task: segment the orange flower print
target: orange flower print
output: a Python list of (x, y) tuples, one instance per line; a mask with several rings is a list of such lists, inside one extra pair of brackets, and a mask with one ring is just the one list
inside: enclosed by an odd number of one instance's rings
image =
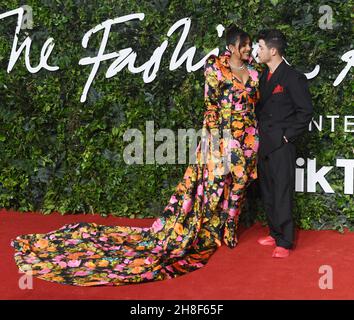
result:
[(178, 223), (176, 223), (174, 227), (174, 231), (179, 235), (182, 235), (183, 233), (183, 228), (182, 224)]

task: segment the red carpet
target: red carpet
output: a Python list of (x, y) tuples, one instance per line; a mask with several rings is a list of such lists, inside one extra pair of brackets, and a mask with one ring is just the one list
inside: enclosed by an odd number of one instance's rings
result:
[[(288, 259), (277, 259), (271, 258), (272, 247), (262, 247), (256, 241), (259, 236), (266, 235), (267, 229), (258, 224), (248, 229), (241, 229), (239, 244), (234, 250), (223, 245), (212, 257), (206, 267), (178, 278), (165, 281), (116, 287), (79, 287), (57, 284), (34, 278), (33, 289), (20, 289), (18, 283), (23, 274), (19, 273), (13, 258), (14, 251), (10, 244), (10, 240), (21, 234), (34, 233), (44, 233), (57, 229), (65, 224), (82, 221), (110, 225), (125, 225), (145, 227), (152, 225), (152, 219), (135, 220), (112, 217), (104, 218), (97, 215), (62, 215), (58, 214), (44, 215), (37, 213), (20, 213), (1, 210), (0, 215), (0, 259), (1, 263), (0, 272), (1, 285), (0, 299), (80, 299), (142, 299), (146, 300), (155, 299), (196, 299), (200, 300), (217, 299), (235, 300), (244, 299), (354, 299), (354, 233), (346, 231), (344, 235), (334, 231), (299, 231), (297, 246)], [(330, 265), (333, 271), (333, 289), (320, 289), (319, 280), (323, 275), (318, 269), (323, 265)]]

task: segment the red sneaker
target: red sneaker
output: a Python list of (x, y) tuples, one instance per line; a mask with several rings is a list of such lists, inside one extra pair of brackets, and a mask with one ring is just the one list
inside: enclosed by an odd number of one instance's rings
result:
[(276, 243), (275, 239), (271, 236), (265, 236), (267, 237), (262, 237), (257, 240), (259, 244), (264, 245), (266, 245), (271, 246), (276, 244)]
[(290, 250), (283, 247), (277, 246), (274, 250), (272, 256), (272, 257), (277, 258), (285, 258), (289, 256)]

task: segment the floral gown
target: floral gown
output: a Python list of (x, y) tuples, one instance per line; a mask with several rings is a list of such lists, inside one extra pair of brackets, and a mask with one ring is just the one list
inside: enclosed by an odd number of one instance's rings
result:
[[(173, 278), (203, 267), (214, 252), (223, 242), (231, 248), (237, 245), (237, 227), (245, 189), (251, 181), (257, 177), (256, 164), (256, 155), (258, 148), (258, 133), (254, 110), (259, 97), (259, 73), (253, 64), (247, 64), (249, 77), (245, 85), (232, 74), (228, 63), (230, 55), (227, 51), (217, 57), (212, 55), (205, 63), (205, 109), (202, 136), (211, 137), (220, 134), (220, 143), (218, 149), (210, 150), (210, 140), (196, 149), (196, 161), (187, 167), (183, 177), (177, 186), (162, 214), (155, 220), (150, 228), (98, 225), (94, 223), (82, 223), (68, 224), (57, 230), (44, 234), (31, 234), (19, 236), (10, 243), (15, 248), (15, 261), (21, 271), (47, 281), (79, 286), (120, 285)], [(224, 154), (229, 154), (230, 165), (229, 171), (215, 171), (220, 165), (217, 160)], [(222, 130), (230, 130), (231, 136), (223, 137)], [(207, 149), (205, 159), (201, 157), (206, 145)]]

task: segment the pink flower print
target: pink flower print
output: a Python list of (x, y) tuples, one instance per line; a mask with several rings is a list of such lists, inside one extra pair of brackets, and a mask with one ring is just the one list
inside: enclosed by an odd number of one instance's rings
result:
[(145, 264), (149, 264), (148, 265), (153, 263), (155, 260), (151, 257), (149, 257), (144, 260)]
[(217, 80), (220, 81), (222, 80), (222, 74), (220, 70), (217, 70)]
[(232, 148), (238, 148), (240, 147), (240, 143), (239, 141), (235, 139), (231, 139), (229, 142), (229, 147)]
[(208, 94), (209, 88), (208, 84), (205, 84), (204, 88), (205, 90), (204, 91), (204, 95), (207, 96)]
[(53, 261), (57, 263), (58, 263), (66, 256), (64, 255), (59, 255), (52, 259), (52, 261)]
[(119, 272), (123, 271), (124, 267), (125, 266), (121, 264), (117, 264), (114, 269), (115, 271), (119, 271)]
[(256, 140), (253, 145), (253, 149), (256, 153), (258, 151), (259, 145), (259, 141)]
[(69, 228), (72, 229), (77, 228), (75, 227), (79, 226), (79, 223), (73, 225), (69, 225)]
[(207, 169), (205, 169), (204, 174), (204, 178), (208, 178), (208, 176), (209, 174)]
[(149, 280), (153, 279), (153, 272), (148, 272), (144, 273), (140, 276), (143, 278), (149, 279)]
[(90, 234), (84, 232), (82, 235), (82, 238), (85, 239), (86, 239), (90, 237)]
[(178, 264), (183, 265), (187, 264), (186, 260), (182, 260), (178, 261)]
[(247, 127), (245, 130), (246, 133), (251, 135), (255, 135), (256, 131), (256, 129), (254, 127), (250, 126), (251, 127)]
[(175, 202), (179, 202), (178, 201), (175, 195), (172, 195), (169, 202), (172, 204), (177, 203)]
[(205, 197), (204, 199), (204, 203), (205, 205), (208, 201), (208, 197)]
[(66, 268), (67, 267), (67, 263), (63, 261), (61, 261), (60, 260), (59, 265), (61, 268)]
[(229, 210), (229, 216), (231, 217), (235, 217), (236, 213), (236, 209), (232, 208)]
[(176, 241), (182, 241), (183, 238), (179, 235), (176, 239)]
[(223, 200), (223, 208), (224, 210), (228, 208), (228, 200)]
[(31, 256), (26, 258), (25, 257), (25, 261), (30, 264), (35, 263), (40, 261), (35, 257)]
[(55, 240), (56, 238), (57, 237), (53, 234), (49, 236), (50, 241), (51, 240)]
[(237, 201), (239, 198), (239, 196), (235, 194), (232, 194), (231, 198), (233, 201)]
[(113, 246), (108, 249), (112, 250), (119, 250), (122, 248), (119, 246)]
[(187, 213), (191, 211), (192, 203), (193, 202), (192, 199), (185, 199), (183, 203), (182, 207), (186, 214)]
[(258, 77), (258, 72), (254, 70), (249, 70), (249, 72), (250, 76), (253, 81), (257, 81)]
[(128, 253), (127, 251), (125, 255), (129, 257), (132, 257), (136, 255), (137, 254), (133, 251), (128, 251)]
[(239, 103), (236, 103), (235, 106), (235, 110), (237, 111), (241, 111), (243, 109), (243, 105)]
[(40, 274), (46, 274), (52, 271), (50, 270), (52, 269), (46, 268), (38, 272)]
[(248, 150), (244, 151), (245, 156), (248, 158), (250, 158), (252, 156), (253, 152), (253, 150)]
[(89, 274), (89, 272), (87, 271), (76, 271), (78, 272), (74, 273), (74, 276), (85, 276)]
[(71, 267), (79, 267), (81, 263), (81, 260), (71, 260), (69, 261), (68, 262), (68, 266)]
[(115, 274), (109, 274), (108, 277), (112, 279), (117, 278), (119, 277)]
[(170, 266), (166, 266), (166, 269), (171, 272), (173, 272), (173, 268)]
[(159, 245), (155, 247), (152, 251), (152, 253), (160, 253), (158, 252), (162, 251), (162, 247)]
[(104, 237), (100, 237), (99, 240), (105, 242), (109, 239), (107, 237), (103, 236)]
[(219, 197), (221, 196), (223, 192), (223, 188), (218, 188), (217, 193)]
[(78, 244), (80, 241), (81, 240), (75, 239), (69, 239), (65, 241), (65, 245), (71, 244), (74, 245)]
[(200, 141), (196, 149), (196, 153), (198, 153), (200, 150), (201, 143)]
[(199, 185), (198, 186), (197, 191), (197, 195), (202, 196), (203, 194), (203, 185), (201, 184)]
[(156, 219), (152, 226), (152, 228), (154, 232), (157, 232), (163, 229), (164, 226), (160, 218), (159, 218), (157, 219)]
[(175, 210), (175, 208), (173, 207), (168, 205), (166, 208), (172, 212), (176, 211)]

